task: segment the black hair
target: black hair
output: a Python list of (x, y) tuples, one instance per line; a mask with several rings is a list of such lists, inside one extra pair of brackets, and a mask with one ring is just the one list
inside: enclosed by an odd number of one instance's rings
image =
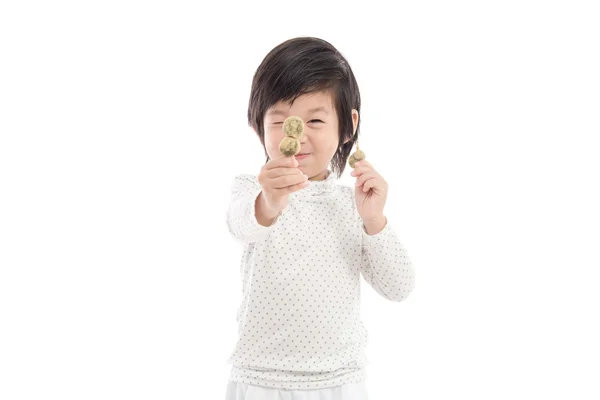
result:
[[(353, 131), (352, 109), (356, 109), (360, 115), (360, 94), (357, 82), (350, 66), (346, 59), (333, 45), (322, 39), (311, 37), (296, 37), (288, 40), (278, 45), (267, 54), (254, 74), (248, 108), (248, 123), (256, 132), (262, 144), (268, 163), (269, 159), (264, 142), (264, 116), (267, 110), (279, 101), (292, 102), (301, 95), (330, 89), (338, 118), (339, 136), (338, 148), (332, 159), (332, 170), (340, 177), (344, 171), (348, 157), (358, 137), (360, 125), (360, 117), (354, 136)], [(345, 144), (346, 139), (351, 139)]]

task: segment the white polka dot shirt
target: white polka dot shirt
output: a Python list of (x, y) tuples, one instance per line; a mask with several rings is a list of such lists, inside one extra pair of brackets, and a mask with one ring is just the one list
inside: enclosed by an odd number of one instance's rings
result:
[(229, 380), (279, 389), (317, 389), (365, 380), (367, 360), (364, 351), (369, 336), (360, 318), (360, 275), (378, 293), (388, 300), (398, 302), (406, 299), (414, 288), (415, 270), (404, 247), (389, 222), (380, 232), (370, 235), (366, 232), (355, 205), (354, 187), (340, 184), (332, 171), (323, 181), (309, 181), (309, 186), (289, 195), (288, 204), (281, 215), (269, 226), (260, 226), (255, 215), (255, 201), (262, 189), (255, 175), (243, 174), (235, 177), (227, 217), (228, 230), (243, 246), (240, 270), (242, 300), (237, 316), (239, 338), (228, 360), (232, 367)]

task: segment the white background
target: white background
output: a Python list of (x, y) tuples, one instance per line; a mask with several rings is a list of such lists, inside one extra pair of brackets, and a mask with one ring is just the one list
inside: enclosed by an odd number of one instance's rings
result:
[[(236, 3), (157, 1), (49, 2), (5, 1), (0, 6), (0, 399), (223, 399), (230, 366), (226, 362), (237, 337), (236, 311), (241, 299), (240, 247), (229, 234), (225, 222), (231, 182), (236, 173), (257, 173), (264, 161), (262, 147), (245, 121), (250, 85), (256, 67), (272, 47), (294, 36), (316, 36), (331, 42), (347, 57), (359, 82), (363, 103), (360, 147), (391, 187), (385, 212), (405, 245), (417, 270), (416, 290), (402, 303), (388, 302), (363, 283), (363, 319), (369, 332), (367, 385), (371, 399), (598, 399), (600, 370), (598, 270), (600, 266), (599, 246), (600, 16), (590, 1), (415, 1), (386, 5), (382, 2), (254, 2)], [(348, 168), (341, 183), (354, 184)]]

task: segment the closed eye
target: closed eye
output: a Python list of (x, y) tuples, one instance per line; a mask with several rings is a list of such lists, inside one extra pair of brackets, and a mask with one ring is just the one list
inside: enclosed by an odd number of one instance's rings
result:
[[(322, 120), (318, 119), (315, 119), (308, 121), (308, 123), (325, 123)], [(273, 124), (283, 124), (283, 121), (279, 122), (273, 122)]]

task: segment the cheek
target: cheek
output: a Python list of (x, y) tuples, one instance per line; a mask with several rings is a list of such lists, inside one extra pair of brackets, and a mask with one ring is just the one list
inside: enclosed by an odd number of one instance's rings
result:
[(284, 137), (285, 136), (282, 131), (281, 133), (279, 130), (271, 128), (266, 128), (265, 131), (265, 135), (264, 139), (265, 141), (265, 145), (269, 148), (278, 148), (279, 144)]
[(325, 153), (329, 154), (333, 154), (337, 149), (338, 139), (337, 131), (331, 130), (321, 132), (318, 136), (319, 148)]

